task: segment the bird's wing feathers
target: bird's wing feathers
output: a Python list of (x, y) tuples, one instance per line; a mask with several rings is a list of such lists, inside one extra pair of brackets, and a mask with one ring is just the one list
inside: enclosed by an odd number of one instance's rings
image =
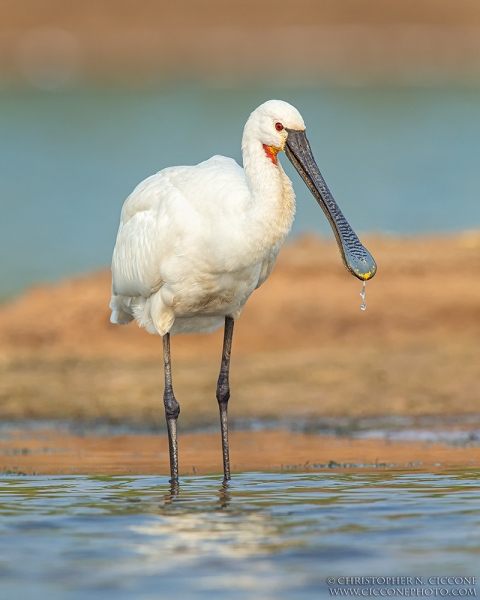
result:
[(130, 196), (126, 200), (122, 209), (121, 219), (112, 261), (113, 290), (115, 294), (132, 297), (139, 296), (147, 298), (161, 286), (160, 263), (164, 248), (164, 239), (169, 227), (168, 211), (165, 210), (165, 205), (170, 203), (176, 191), (162, 175), (159, 173), (148, 178), (137, 186)]
[(167, 253), (175, 253), (182, 244), (188, 243), (189, 233), (201, 231), (203, 216), (209, 219), (212, 212), (218, 216), (222, 208), (228, 211), (231, 205), (241, 204), (243, 195), (248, 196), (248, 185), (244, 171), (234, 160), (216, 155), (210, 159), (193, 167), (174, 167), (165, 169), (141, 182), (127, 199), (122, 209), (120, 225), (112, 262), (113, 294), (131, 297), (140, 296), (147, 298), (162, 286), (161, 266), (169, 257)]
[(188, 201), (196, 211), (202, 213), (210, 208), (216, 211), (217, 216), (220, 208), (231, 202), (240, 203), (243, 195), (247, 196), (249, 190), (245, 172), (233, 159), (217, 155), (193, 167), (176, 167), (162, 171), (164, 175)]
[(125, 224), (133, 217), (142, 212), (149, 211), (155, 207), (161, 200), (168, 188), (168, 181), (164, 177), (164, 172), (160, 172), (147, 178), (138, 185), (126, 200), (122, 208), (121, 217), (121, 225)]

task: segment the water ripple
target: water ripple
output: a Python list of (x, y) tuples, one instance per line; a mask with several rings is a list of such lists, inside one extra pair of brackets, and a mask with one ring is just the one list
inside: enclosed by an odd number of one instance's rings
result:
[(328, 594), (325, 577), (347, 575), (432, 575), (477, 575), (480, 544), (479, 472), (474, 470), (435, 474), (278, 474), (252, 473), (237, 475), (231, 484), (223, 487), (216, 477), (185, 477), (178, 491), (171, 491), (166, 477), (0, 477), (0, 586), (3, 600), (33, 597), (37, 600), (73, 599), (188, 598), (256, 599), (315, 598)]

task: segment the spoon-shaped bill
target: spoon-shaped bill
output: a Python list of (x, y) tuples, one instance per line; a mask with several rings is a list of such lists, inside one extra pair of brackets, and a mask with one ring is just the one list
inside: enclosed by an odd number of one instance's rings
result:
[(358, 278), (363, 281), (370, 279), (375, 275), (377, 268), (375, 261), (369, 252), (360, 242), (358, 237), (348, 223), (329, 190), (320, 172), (312, 153), (305, 131), (287, 129), (288, 135), (284, 149), (286, 154), (312, 193), (323, 210), (329, 221), (336, 238), (343, 262), (348, 271)]

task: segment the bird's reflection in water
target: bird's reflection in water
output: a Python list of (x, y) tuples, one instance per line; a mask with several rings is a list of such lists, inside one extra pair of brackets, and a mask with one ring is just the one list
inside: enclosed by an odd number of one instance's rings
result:
[(174, 500), (178, 497), (180, 488), (178, 480), (170, 480), (170, 487), (168, 491), (164, 496), (164, 498), (165, 506), (170, 505), (171, 505)]
[(141, 541), (135, 545), (135, 551), (143, 556), (145, 566), (151, 561), (152, 568), (158, 569), (159, 560), (164, 567), (172, 561), (232, 556), (246, 558), (266, 554), (275, 546), (281, 543), (278, 530), (268, 512), (246, 505), (232, 505), (232, 491), (228, 483), (224, 482), (215, 491), (211, 489), (200, 498), (192, 495), (188, 485), (182, 488), (182, 484), (172, 483), (162, 499), (160, 512), (150, 515), (147, 522), (129, 528), (136, 534), (141, 536)]
[[(167, 508), (173, 505), (176, 500), (182, 500), (181, 493), (181, 487), (178, 480), (170, 480), (170, 486), (166, 494), (163, 495), (164, 508)], [(229, 485), (228, 481), (223, 481), (218, 491), (218, 504), (217, 508), (220, 510), (227, 509), (231, 500)]]
[(219, 499), (218, 508), (221, 510), (227, 509), (230, 503), (231, 499), (228, 481), (223, 481), (221, 486), (219, 490)]

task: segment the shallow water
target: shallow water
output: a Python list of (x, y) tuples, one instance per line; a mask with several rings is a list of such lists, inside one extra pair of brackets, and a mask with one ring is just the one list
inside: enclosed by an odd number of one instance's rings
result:
[(34, 477), (4, 476), (0, 478), (0, 586), (2, 600), (85, 599), (218, 598), (297, 599), (330, 596), (326, 578), (352, 575), (479, 576), (480, 543), (479, 470), (466, 470), (429, 474), (346, 474), (342, 473), (278, 474), (252, 473), (237, 475), (227, 488), (223, 488), (218, 477), (184, 477), (178, 495), (170, 495), (167, 477)]

